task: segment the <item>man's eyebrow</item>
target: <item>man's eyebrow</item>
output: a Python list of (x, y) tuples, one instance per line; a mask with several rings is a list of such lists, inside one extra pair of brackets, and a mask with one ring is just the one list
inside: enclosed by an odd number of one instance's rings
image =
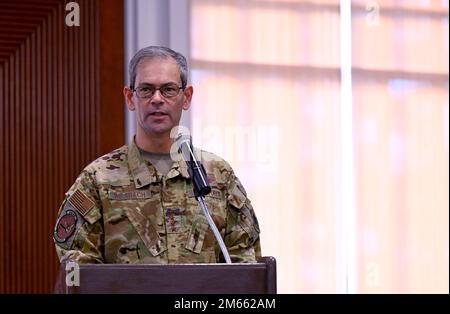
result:
[[(141, 83), (136, 86), (143, 87), (151, 86), (149, 87), (155, 87), (156, 85), (150, 83), (144, 82)], [(178, 85), (179, 83), (171, 81), (167, 82), (166, 82), (160, 85), (161, 86), (167, 85), (169, 84), (173, 84)]]
[(141, 83), (137, 85), (140, 87), (154, 87), (154, 85), (149, 83)]

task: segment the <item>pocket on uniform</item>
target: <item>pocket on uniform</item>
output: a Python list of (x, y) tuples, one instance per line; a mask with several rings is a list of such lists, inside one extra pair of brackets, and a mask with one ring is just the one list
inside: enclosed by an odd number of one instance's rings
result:
[(164, 243), (161, 239), (158, 233), (150, 220), (143, 215), (136, 209), (129, 208), (126, 212), (128, 218), (136, 231), (152, 255), (155, 256), (159, 255), (167, 249)]
[(237, 213), (237, 221), (243, 230), (248, 234), (249, 238), (250, 244), (253, 245), (259, 237), (260, 230), (258, 221), (250, 201), (246, 196), (245, 191), (240, 183), (234, 185), (228, 197), (229, 203), (236, 209)]
[(207, 232), (209, 227), (207, 220), (204, 216), (199, 214), (194, 218), (187, 240), (185, 247), (188, 250), (198, 254), (201, 252), (205, 238)]

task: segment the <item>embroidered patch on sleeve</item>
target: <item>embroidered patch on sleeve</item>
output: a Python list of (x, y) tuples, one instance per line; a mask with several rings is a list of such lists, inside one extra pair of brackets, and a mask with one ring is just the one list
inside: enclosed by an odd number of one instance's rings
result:
[(93, 201), (80, 190), (78, 188), (68, 199), (68, 200), (73, 206), (83, 217), (87, 215), (89, 212), (94, 206), (95, 205)]
[(61, 215), (57, 222), (54, 232), (54, 237), (57, 242), (62, 243), (67, 241), (73, 234), (75, 232), (78, 219), (76, 213), (72, 210), (68, 210), (62, 215)]
[(81, 226), (83, 222), (83, 218), (73, 206), (70, 202), (66, 202), (60, 215), (56, 223), (53, 234), (55, 242), (61, 247), (65, 249), (71, 249), (73, 242), (78, 230)]

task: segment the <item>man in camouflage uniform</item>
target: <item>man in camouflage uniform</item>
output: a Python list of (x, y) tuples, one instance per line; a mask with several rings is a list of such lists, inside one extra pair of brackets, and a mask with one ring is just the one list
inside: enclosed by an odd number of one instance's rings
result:
[[(180, 54), (164, 47), (148, 47), (139, 51), (130, 62), (130, 86), (123, 87), (128, 109), (136, 112), (137, 132), (132, 142), (94, 161), (84, 169), (68, 192), (60, 208), (53, 236), (60, 261), (73, 260), (82, 263), (144, 263), (148, 264), (187, 263), (207, 263), (224, 262), (223, 256), (205, 217), (194, 196), (192, 182), (189, 177), (186, 164), (178, 154), (175, 162), (169, 155), (174, 141), (170, 134), (171, 130), (179, 124), (182, 110), (189, 109), (193, 91), (192, 86), (187, 86), (187, 66), (185, 58)], [(212, 191), (206, 198), (206, 203), (213, 219), (224, 240), (233, 262), (255, 262), (261, 255), (258, 223), (251, 204), (242, 185), (227, 162), (208, 152), (196, 150), (205, 168)]]

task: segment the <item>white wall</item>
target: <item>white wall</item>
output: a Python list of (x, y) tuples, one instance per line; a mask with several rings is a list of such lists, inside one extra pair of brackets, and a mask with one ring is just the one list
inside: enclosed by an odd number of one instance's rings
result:
[[(128, 69), (128, 64), (133, 55), (140, 49), (147, 46), (156, 45), (167, 46), (185, 55), (189, 63), (189, 26), (188, 1), (166, 0), (125, 0), (124, 4), (125, 24), (125, 61), (124, 59), (125, 73), (124, 84), (129, 84)], [(127, 143), (132, 139), (136, 129), (134, 113), (127, 110), (126, 106), (123, 107), (126, 112), (126, 123), (125, 136)], [(189, 112), (184, 112), (182, 118), (181, 124), (189, 127)]]

